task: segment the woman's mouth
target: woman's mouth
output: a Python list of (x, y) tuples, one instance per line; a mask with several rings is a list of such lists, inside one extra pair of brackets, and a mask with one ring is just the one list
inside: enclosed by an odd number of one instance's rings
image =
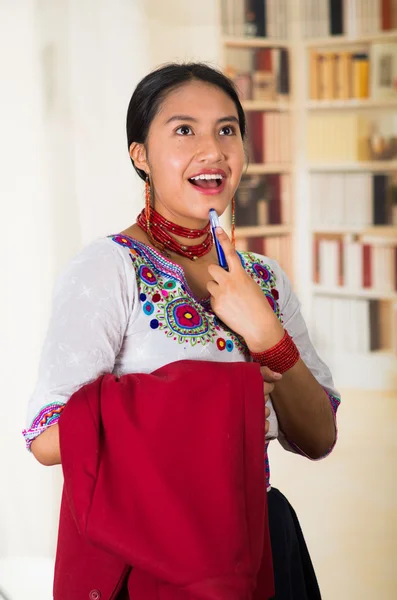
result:
[(222, 192), (225, 186), (226, 181), (226, 177), (219, 173), (213, 174), (207, 173), (203, 173), (189, 178), (189, 183), (199, 192), (204, 194), (211, 195), (217, 194)]

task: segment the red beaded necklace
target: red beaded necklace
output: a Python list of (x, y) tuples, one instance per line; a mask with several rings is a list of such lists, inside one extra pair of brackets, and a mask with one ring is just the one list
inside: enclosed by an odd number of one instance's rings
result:
[[(169, 221), (151, 207), (148, 221), (145, 208), (137, 217), (137, 223), (147, 234), (153, 245), (169, 256), (168, 252), (173, 252), (194, 261), (210, 252), (213, 245), (213, 238), (210, 229), (209, 221), (204, 229), (192, 229), (183, 227)], [(205, 235), (205, 239), (200, 244), (187, 246), (179, 243), (173, 236), (174, 235), (189, 239), (197, 239)]]

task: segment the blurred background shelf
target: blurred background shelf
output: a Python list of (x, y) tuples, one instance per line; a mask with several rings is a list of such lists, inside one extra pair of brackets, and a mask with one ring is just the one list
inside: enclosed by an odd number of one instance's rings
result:
[(333, 288), (313, 283), (312, 286), (314, 295), (323, 295), (339, 297), (362, 298), (371, 299), (386, 300), (397, 301), (397, 292), (390, 292), (367, 289), (360, 289), (356, 290), (343, 287), (342, 286)]
[(356, 227), (347, 225), (346, 226), (340, 225), (324, 225), (322, 226), (313, 226), (312, 232), (315, 234), (340, 234), (342, 235), (347, 234), (371, 236), (376, 236), (395, 239), (397, 242), (397, 226), (379, 225), (361, 227), (359, 226)]
[(378, 161), (346, 162), (310, 163), (308, 167), (310, 171), (317, 172), (331, 172), (368, 171), (381, 173), (386, 172), (397, 171), (397, 160), (391, 160), (389, 161)]
[(379, 109), (397, 109), (397, 93), (396, 98), (380, 99), (371, 99), (371, 98), (339, 100), (309, 100), (306, 105), (309, 110), (345, 110), (368, 109), (374, 108)]
[(268, 174), (287, 173), (291, 172), (293, 168), (291, 164), (281, 163), (275, 163), (273, 164), (252, 164), (248, 165), (247, 170), (246, 168), (245, 174), (249, 175)]
[(265, 226), (258, 226), (236, 227), (235, 234), (237, 238), (247, 238), (251, 237), (279, 235), (284, 235), (288, 234), (292, 232), (292, 227), (287, 225), (267, 225)]
[(239, 48), (286, 48), (290, 46), (290, 42), (286, 40), (282, 40), (272, 39), (260, 37), (242, 37), (224, 36), (222, 39), (222, 43), (226, 46), (230, 47)]
[(307, 39), (302, 43), (308, 48), (335, 47), (369, 44), (395, 41), (397, 38), (397, 30), (386, 31), (365, 35), (361, 35), (354, 37), (350, 37), (343, 35), (337, 35), (318, 38)]
[(290, 111), (293, 107), (289, 102), (277, 101), (271, 101), (249, 100), (243, 100), (242, 105), (245, 111)]

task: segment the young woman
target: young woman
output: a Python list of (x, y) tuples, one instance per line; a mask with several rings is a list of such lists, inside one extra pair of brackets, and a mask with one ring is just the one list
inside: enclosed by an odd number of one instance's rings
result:
[(246, 118), (233, 84), (220, 72), (201, 64), (169, 64), (151, 73), (139, 83), (130, 101), (127, 118), (127, 133), (130, 158), (137, 173), (146, 183), (146, 203), (136, 222), (120, 233), (96, 241), (83, 250), (68, 266), (57, 282), (52, 316), (42, 354), (38, 383), (29, 403), (29, 428), (24, 435), (36, 459), (47, 466), (60, 463), (58, 420), (65, 405), (74, 392), (103, 373), (149, 373), (165, 364), (182, 359), (237, 362), (256, 360), (263, 364), (264, 389), (268, 408), (267, 441), (265, 455), (270, 526), (277, 600), (320, 598), (315, 575), (295, 513), (283, 495), (269, 484), (267, 450), (268, 440), (277, 438), (286, 449), (316, 459), (328, 455), (336, 440), (335, 415), (339, 400), (329, 371), (311, 344), (298, 301), (285, 274), (274, 259), (250, 253), (237, 252), (225, 232), (219, 228), (216, 235), (225, 253), (229, 271), (220, 268), (209, 228), (209, 209), (214, 208), (220, 216), (231, 205), (245, 166)]

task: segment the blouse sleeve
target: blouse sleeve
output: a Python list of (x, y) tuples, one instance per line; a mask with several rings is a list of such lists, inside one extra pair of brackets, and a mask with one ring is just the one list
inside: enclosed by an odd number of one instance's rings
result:
[(132, 268), (126, 261), (125, 250), (107, 239), (102, 239), (93, 243), (83, 250), (75, 259), (71, 261), (56, 282), (53, 298), (52, 312), (41, 355), (37, 384), (28, 404), (27, 429), (23, 432), (28, 449), (33, 440), (50, 426), (56, 423), (67, 401), (78, 389), (102, 375), (113, 371), (115, 360), (121, 347), (132, 309), (136, 290), (136, 278), (127, 275), (126, 267)]
[[(334, 415), (335, 429), (337, 435), (336, 413), (340, 403), (340, 395), (335, 387), (331, 373), (329, 369), (319, 356), (311, 342), (306, 324), (301, 313), (301, 305), (296, 295), (293, 290), (290, 282), (284, 271), (279, 266), (277, 270), (278, 274), (277, 280), (279, 284), (280, 310), (282, 314), (283, 324), (295, 343), (300, 353), (301, 358), (316, 379), (323, 388), (328, 397)], [(307, 456), (296, 444), (287, 440), (279, 428), (278, 440), (286, 450), (301, 454)], [(331, 452), (335, 443), (326, 453), (323, 458)]]

